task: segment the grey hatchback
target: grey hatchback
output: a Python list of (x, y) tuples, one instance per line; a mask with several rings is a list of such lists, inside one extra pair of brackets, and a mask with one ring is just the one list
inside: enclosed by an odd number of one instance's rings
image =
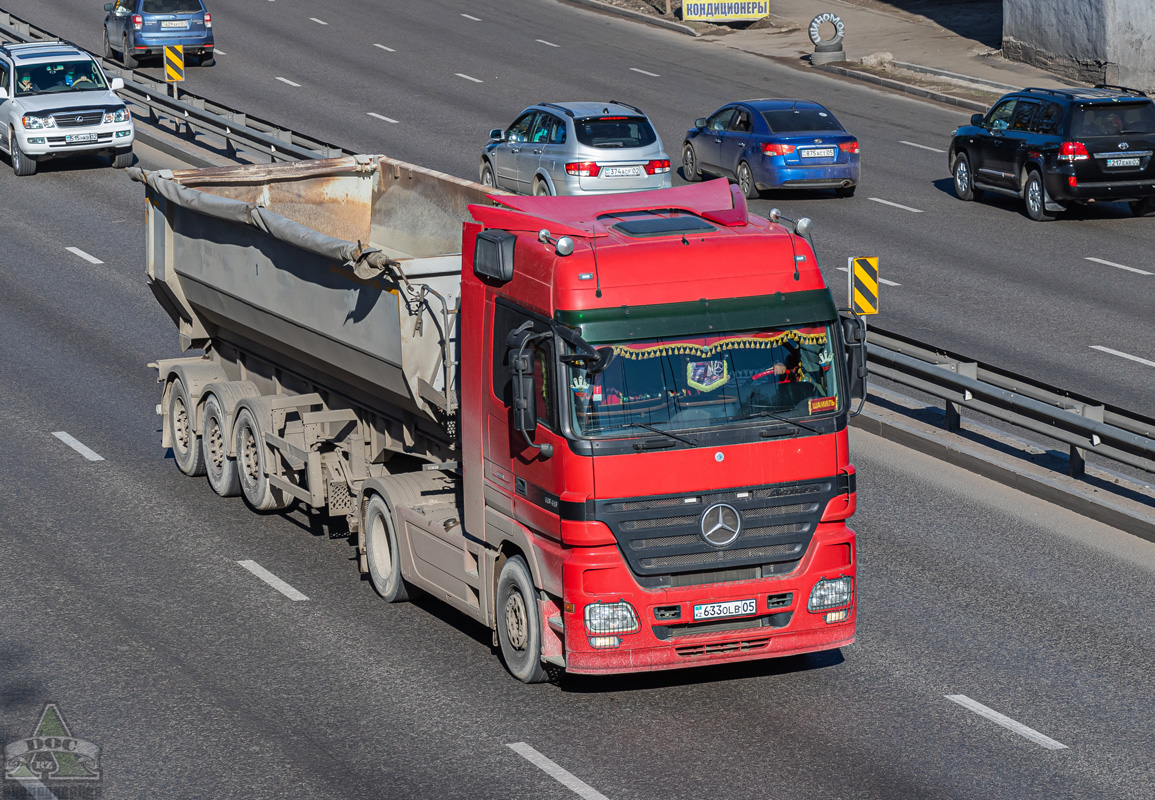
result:
[(671, 186), (670, 160), (655, 129), (644, 113), (634, 106), (615, 101), (608, 103), (580, 102), (536, 104), (524, 110), (508, 128), (492, 130), (481, 157), (480, 178), (482, 184), (517, 192), (538, 195), (573, 195), (604, 194), (667, 188)]

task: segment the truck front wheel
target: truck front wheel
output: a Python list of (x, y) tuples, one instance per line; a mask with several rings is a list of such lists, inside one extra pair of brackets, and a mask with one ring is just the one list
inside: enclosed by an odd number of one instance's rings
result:
[(534, 587), (528, 566), (522, 556), (518, 555), (507, 560), (502, 567), (498, 581), (496, 597), (496, 624), (501, 653), (507, 670), (519, 680), (525, 683), (537, 683), (546, 680), (548, 674), (541, 660), (541, 623)]
[(409, 588), (402, 578), (397, 538), (390, 509), (382, 496), (374, 494), (366, 505), (362, 529), (370, 578), (375, 590), (389, 603), (403, 602), (409, 599)]
[(205, 463), (200, 440), (194, 429), (194, 419), (195, 409), (191, 406), (186, 387), (178, 377), (172, 383), (169, 391), (166, 424), (168, 428), (168, 436), (176, 465), (183, 474), (193, 477), (205, 475)]

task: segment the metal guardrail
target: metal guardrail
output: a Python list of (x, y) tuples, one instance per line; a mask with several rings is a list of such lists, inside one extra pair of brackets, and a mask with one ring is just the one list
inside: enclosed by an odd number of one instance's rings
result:
[[(349, 155), (353, 152), (307, 136), (187, 92), (179, 91), (181, 99), (170, 96), (169, 84), (90, 53), (98, 60), (106, 73), (124, 79), (125, 87), (119, 93), (122, 97), (147, 110), (149, 122), (157, 127), (162, 120), (169, 120), (183, 136), (193, 140), (198, 133), (207, 133), (220, 137), (230, 158), (235, 158), (238, 148), (260, 153), (274, 161), (304, 160)], [(0, 9), (0, 39), (16, 43), (61, 40), (54, 35)]]
[(990, 417), (1067, 444), (1070, 448), (1069, 473), (1072, 477), (1083, 477), (1087, 452), (1150, 473), (1155, 473), (1155, 420), (989, 366), (902, 336), (873, 328), (868, 333), (868, 359), (870, 374), (944, 400), (947, 431), (959, 431), (963, 410)]

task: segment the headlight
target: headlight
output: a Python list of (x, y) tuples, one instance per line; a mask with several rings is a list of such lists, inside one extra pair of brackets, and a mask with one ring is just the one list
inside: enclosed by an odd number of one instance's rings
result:
[(828, 580), (820, 580), (814, 587), (810, 595), (806, 609), (811, 612), (819, 612), (841, 607), (850, 603), (852, 592), (852, 578), (848, 576), (842, 576), (836, 579)]
[(113, 112), (109, 112), (104, 115), (103, 121), (105, 124), (116, 123), (121, 123), (129, 121), (130, 117), (129, 111), (125, 106)]
[(637, 632), (640, 626), (635, 610), (628, 602), (621, 601), (614, 603), (600, 603), (587, 605), (584, 610), (584, 622), (586, 630), (590, 635), (625, 634)]
[(37, 129), (52, 128), (56, 126), (53, 118), (49, 117), (44, 118), (26, 115), (22, 117), (22, 124), (25, 129)]

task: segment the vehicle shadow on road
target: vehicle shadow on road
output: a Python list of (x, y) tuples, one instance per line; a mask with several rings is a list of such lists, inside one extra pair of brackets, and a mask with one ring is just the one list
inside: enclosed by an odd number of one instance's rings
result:
[[(1056, 213), (1055, 219), (1067, 221), (1092, 221), (1097, 220), (1130, 218), (1134, 216), (1126, 202), (1107, 202), (1083, 204), (1072, 204), (1067, 210)], [(986, 191), (981, 198), (973, 202), (983, 205), (987, 205), (1015, 212), (1025, 218), (1024, 202), (1018, 198)], [(953, 178), (947, 177), (933, 181), (932, 185), (939, 191), (957, 200)]]

